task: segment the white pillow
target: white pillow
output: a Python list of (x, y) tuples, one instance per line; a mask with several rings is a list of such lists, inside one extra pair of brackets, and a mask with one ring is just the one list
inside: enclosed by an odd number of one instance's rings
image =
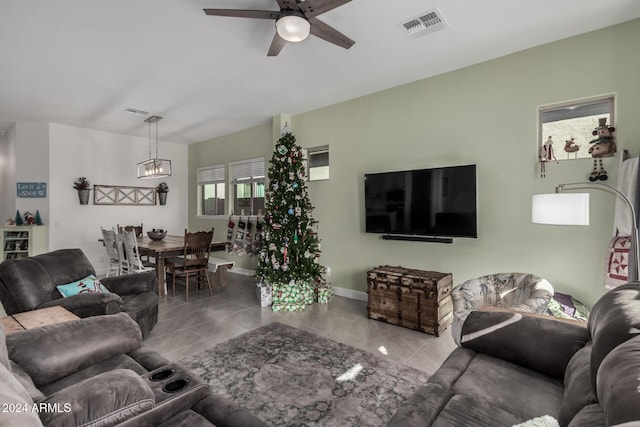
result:
[(519, 424), (512, 426), (515, 427), (559, 427), (558, 421), (552, 417), (548, 415), (543, 416), (531, 419)]

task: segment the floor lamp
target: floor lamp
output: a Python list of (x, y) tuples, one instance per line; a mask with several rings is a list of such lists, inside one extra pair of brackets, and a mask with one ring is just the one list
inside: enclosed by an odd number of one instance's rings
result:
[(629, 281), (638, 281), (640, 270), (640, 249), (638, 237), (638, 229), (635, 210), (633, 204), (626, 195), (615, 188), (608, 185), (599, 183), (585, 182), (581, 183), (570, 183), (557, 185), (555, 194), (536, 194), (532, 196), (532, 222), (540, 224), (571, 225), (589, 225), (589, 193), (565, 193), (565, 191), (592, 189), (598, 189), (614, 194), (622, 199), (631, 212), (632, 222), (631, 244), (628, 277)]

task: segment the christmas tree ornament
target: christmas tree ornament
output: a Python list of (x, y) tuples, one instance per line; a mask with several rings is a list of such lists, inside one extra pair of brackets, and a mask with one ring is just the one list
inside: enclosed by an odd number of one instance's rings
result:
[(287, 212), (289, 215), (293, 215), (294, 213), (294, 209), (290, 207)]
[(284, 155), (288, 152), (288, 148), (284, 145), (278, 145), (277, 148), (277, 152), (282, 155)]

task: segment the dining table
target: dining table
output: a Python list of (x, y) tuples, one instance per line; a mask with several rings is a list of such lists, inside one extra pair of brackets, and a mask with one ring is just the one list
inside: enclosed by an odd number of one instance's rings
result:
[[(183, 254), (184, 248), (184, 235), (167, 235), (161, 240), (153, 240), (148, 237), (144, 236), (137, 238), (138, 247), (140, 255), (152, 257), (156, 260), (155, 266), (158, 284), (158, 295), (163, 297), (166, 293), (165, 268), (165, 259), (175, 257)], [(211, 246), (211, 251), (220, 251), (225, 250), (226, 242), (216, 241), (212, 241)]]

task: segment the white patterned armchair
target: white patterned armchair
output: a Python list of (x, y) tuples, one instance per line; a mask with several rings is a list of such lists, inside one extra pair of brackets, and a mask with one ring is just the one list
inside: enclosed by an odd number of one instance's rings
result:
[(459, 346), (460, 342), (462, 325), (471, 311), (477, 310), (484, 306), (490, 306), (524, 312), (543, 314), (547, 309), (550, 301), (554, 294), (554, 289), (548, 281), (533, 274), (519, 273), (498, 273), (469, 280), (453, 288), (451, 292), (453, 304), (453, 313), (452, 334), (455, 341)]

